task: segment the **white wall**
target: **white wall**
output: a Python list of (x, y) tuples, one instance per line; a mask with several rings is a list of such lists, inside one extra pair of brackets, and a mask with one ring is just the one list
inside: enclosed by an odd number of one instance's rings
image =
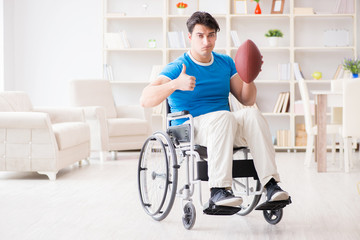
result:
[(2, 0), (3, 8), (3, 24), (4, 22), (3, 31), (3, 41), (4, 50), (3, 54), (4, 64), (4, 71), (2, 75), (3, 79), (3, 90), (15, 90), (14, 83), (15, 83), (14, 78), (14, 2), (7, 0)]
[(0, 0), (0, 91), (3, 91), (4, 89), (4, 7), (3, 0)]
[[(27, 92), (35, 105), (50, 106), (57, 106), (68, 105), (68, 83), (71, 79), (80, 78), (102, 78), (102, 1), (97, 0), (5, 0), (13, 3), (13, 9), (12, 14), (7, 13), (6, 23), (13, 24), (13, 64), (10, 68), (8, 76), (5, 80), (5, 90), (19, 90)], [(10, 63), (12, 56), (7, 56)], [(7, 10), (11, 10), (11, 6)]]

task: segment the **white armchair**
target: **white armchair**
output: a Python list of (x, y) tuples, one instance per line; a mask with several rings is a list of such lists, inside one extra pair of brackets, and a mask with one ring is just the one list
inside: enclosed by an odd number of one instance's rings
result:
[(80, 108), (34, 108), (27, 94), (23, 92), (0, 92), (0, 171), (29, 171), (47, 175), (50, 180), (55, 180), (57, 172), (61, 169), (90, 156), (90, 130), (88, 125), (85, 121), (83, 110)]
[(124, 106), (115, 106), (110, 82), (107, 80), (74, 80), (70, 82), (70, 96), (72, 105), (84, 108), (85, 112), (86, 120), (90, 125), (91, 131), (91, 151), (100, 151), (100, 158), (102, 162), (105, 159), (109, 151), (132, 150), (140, 149), (146, 139), (152, 132), (151, 125), (151, 109), (143, 109), (140, 105)]
[(355, 79), (345, 79), (343, 87), (343, 126), (342, 133), (344, 140), (344, 165), (345, 172), (349, 172), (350, 168), (352, 164), (352, 139), (356, 140), (360, 138), (360, 109), (359, 104), (360, 96), (359, 98), (360, 86), (360, 79), (359, 78)]

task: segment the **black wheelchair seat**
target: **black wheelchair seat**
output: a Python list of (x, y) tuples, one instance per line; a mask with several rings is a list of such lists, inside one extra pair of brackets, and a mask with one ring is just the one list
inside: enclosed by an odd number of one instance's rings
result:
[[(233, 149), (234, 154), (237, 151), (244, 151), (245, 155), (245, 160), (233, 160), (233, 178), (242, 177), (252, 177), (256, 180), (258, 180), (258, 176), (252, 159), (248, 159), (247, 156), (248, 151), (249, 151), (247, 147), (237, 147)], [(191, 136), (191, 128), (190, 124), (181, 124), (183, 125), (171, 126), (167, 129), (167, 133), (173, 141), (175, 145), (186, 142), (190, 142)], [(199, 145), (194, 145), (194, 150), (198, 153), (200, 157), (203, 161), (199, 161), (195, 164), (197, 164), (197, 180), (208, 181), (208, 168), (206, 159), (208, 158), (207, 153), (207, 147)]]
[[(252, 159), (248, 159), (246, 160), (233, 160), (233, 171), (232, 169), (233, 178), (248, 177), (252, 177), (256, 180), (258, 180), (259, 179)], [(207, 181), (209, 180), (208, 173), (208, 162), (206, 161), (198, 161), (197, 164), (196, 162), (198, 171), (197, 179), (203, 181)]]

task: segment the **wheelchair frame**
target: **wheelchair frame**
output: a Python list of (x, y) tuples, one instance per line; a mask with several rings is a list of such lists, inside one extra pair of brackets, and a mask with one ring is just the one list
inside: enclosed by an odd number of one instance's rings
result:
[[(146, 140), (141, 150), (138, 167), (138, 185), (141, 204), (147, 214), (151, 216), (154, 220), (160, 221), (166, 218), (170, 212), (176, 196), (182, 198), (183, 212), (182, 221), (185, 228), (189, 230), (194, 226), (196, 218), (196, 210), (192, 202), (196, 184), (198, 185), (199, 201), (201, 206), (209, 209), (209, 205), (204, 205), (202, 200), (201, 181), (207, 181), (207, 161), (205, 161), (206, 148), (194, 144), (194, 127), (192, 115), (185, 111), (167, 114), (167, 133), (161, 132), (156, 132)], [(213, 215), (231, 215), (237, 212), (238, 215), (244, 216), (248, 214), (256, 207), (263, 193), (263, 189), (257, 176), (252, 160), (248, 158), (248, 147), (243, 147), (234, 150), (241, 150), (246, 158), (242, 160), (233, 160), (234, 165), (241, 165), (233, 169), (233, 190), (236, 195), (241, 195), (247, 202), (242, 204), (235, 212), (233, 207), (214, 207), (205, 213)], [(266, 221), (271, 224), (277, 224), (281, 220), (283, 213), (282, 207), (269, 210), (263, 210), (263, 214)], [(177, 190), (178, 180), (178, 169), (185, 164), (185, 182), (183, 187)], [(177, 126), (170, 126), (171, 120), (187, 118), (190, 122)], [(178, 156), (181, 158), (178, 164)], [(195, 176), (195, 170), (197, 170), (197, 176)], [(244, 168), (248, 170), (244, 172)]]

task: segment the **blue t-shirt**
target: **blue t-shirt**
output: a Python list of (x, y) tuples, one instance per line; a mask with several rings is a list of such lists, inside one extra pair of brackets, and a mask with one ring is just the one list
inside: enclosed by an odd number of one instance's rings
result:
[[(175, 112), (187, 110), (195, 117), (211, 112), (224, 110), (229, 111), (228, 99), (230, 90), (230, 78), (237, 73), (234, 62), (230, 56), (213, 52), (213, 57), (210, 63), (201, 63), (192, 58), (189, 52), (187, 52), (165, 67), (160, 74), (167, 77), (172, 80), (177, 78), (180, 74), (182, 70), (182, 64), (186, 64), (186, 74), (196, 78), (196, 84), (193, 91), (187, 91), (177, 90), (168, 97), (168, 101), (171, 112)], [(172, 122), (173, 125), (181, 124), (187, 120), (185, 119), (180, 119)]]

